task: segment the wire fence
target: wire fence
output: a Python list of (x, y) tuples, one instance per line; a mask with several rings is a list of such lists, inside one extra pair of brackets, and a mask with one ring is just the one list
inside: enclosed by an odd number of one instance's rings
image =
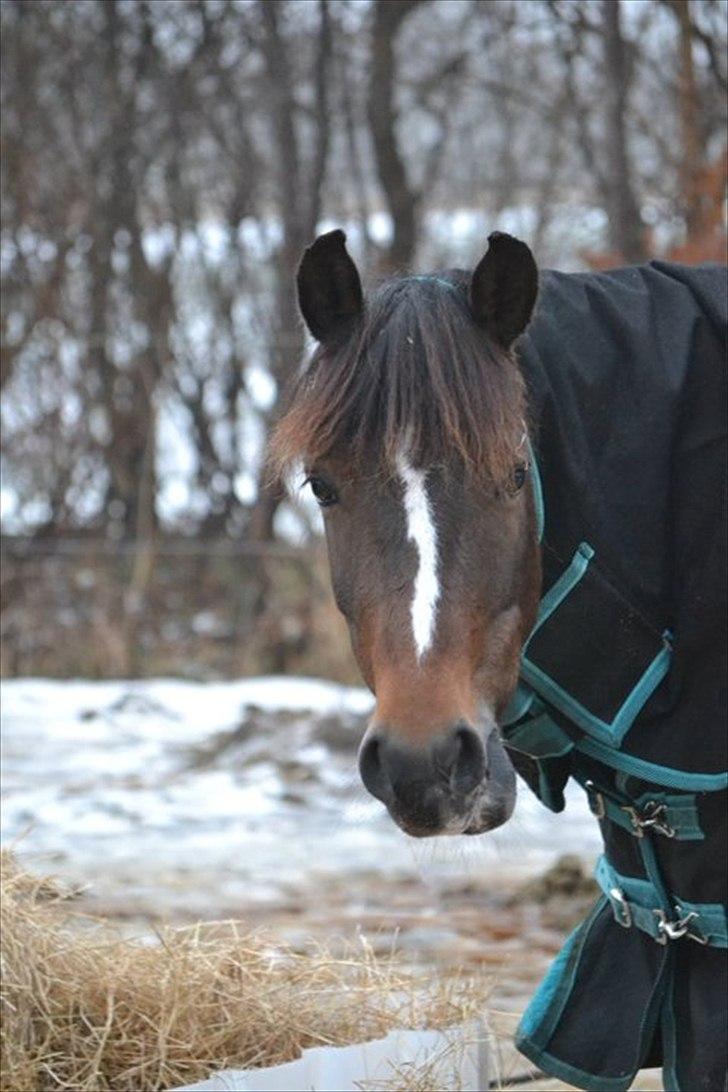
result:
[(311, 559), (319, 550), (317, 545), (298, 546), (275, 542), (254, 542), (225, 538), (209, 539), (177, 538), (137, 538), (133, 540), (124, 539), (80, 537), (74, 538), (33, 538), (21, 536), (2, 536), (0, 548), (4, 557), (19, 558), (36, 556), (123, 555), (133, 555), (142, 550), (151, 550), (160, 555), (201, 556), (230, 556), (299, 559)]
[(301, 547), (220, 539), (164, 538), (134, 542), (82, 537), (37, 539), (4, 536), (2, 542), (1, 672), (5, 676), (36, 676), (105, 678), (168, 675), (192, 678), (229, 678), (264, 673), (314, 674), (349, 682), (357, 678), (343, 624), (332, 604), (325, 556), (319, 544)]

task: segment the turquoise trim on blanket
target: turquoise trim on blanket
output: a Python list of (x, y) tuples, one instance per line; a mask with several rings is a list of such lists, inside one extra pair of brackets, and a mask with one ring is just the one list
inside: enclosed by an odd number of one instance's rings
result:
[(501, 719), (502, 726), (506, 726), (514, 724), (528, 713), (535, 699), (535, 694), (532, 689), (519, 680), (515, 691)]
[[(603, 894), (586, 920), (571, 934), (551, 966), (518, 1025), (515, 1041), (517, 1049), (544, 1072), (588, 1092), (627, 1092), (648, 1055), (659, 1024), (663, 1050), (663, 1077), (665, 1092), (688, 1092), (679, 1079), (674, 1005), (676, 940), (689, 947), (695, 942), (719, 948), (728, 948), (728, 909), (718, 904), (692, 904), (666, 889), (654, 848), (667, 836), (683, 842), (705, 839), (694, 793), (720, 791), (728, 787), (728, 773), (692, 773), (622, 753), (619, 748), (642, 709), (669, 672), (672, 658), (672, 635), (665, 630), (660, 649), (657, 640), (645, 655), (653, 656), (609, 723), (596, 715), (527, 657), (531, 639), (583, 578), (596, 551), (582, 541), (567, 568), (541, 600), (535, 626), (523, 647), (519, 683), (502, 719), (505, 745), (525, 754), (536, 764), (539, 798), (550, 808), (559, 797), (563, 808), (563, 793), (558, 789), (570, 771), (584, 787), (585, 774), (579, 754), (602, 763), (607, 785), (613, 770), (617, 792), (596, 790), (602, 797), (599, 814), (634, 835), (646, 878), (623, 876), (603, 856), (597, 864), (596, 875)], [(607, 1076), (586, 1072), (548, 1051), (561, 1021), (569, 1018), (569, 1004), (594, 921), (608, 904), (618, 926), (640, 929), (663, 948), (658, 969), (640, 1020), (634, 1058), (610, 1066), (618, 1075)], [(527, 438), (531, 484), (539, 541), (543, 540), (545, 517), (543, 490), (538, 465)], [(629, 777), (651, 782), (676, 792), (646, 792), (633, 799), (628, 791)], [(623, 1063), (635, 1063), (632, 1072), (621, 1073)], [(557, 723), (563, 716), (570, 722), (568, 732)], [(606, 1058), (592, 1062), (596, 1068), (609, 1065)], [(653, 821), (658, 813), (662, 831)], [(621, 701), (624, 690), (613, 697)]]
[(621, 770), (633, 776), (671, 788), (689, 791), (719, 791), (728, 787), (728, 772), (714, 774), (692, 773), (670, 767), (659, 765), (619, 751), (591, 738), (586, 737), (575, 742), (575, 750), (594, 758), (613, 769)]
[[(552, 719), (546, 720), (541, 716), (546, 712), (541, 697), (587, 735), (572, 742), (575, 750), (602, 763), (609, 768), (671, 789), (689, 792), (720, 791), (728, 787), (728, 772), (712, 773), (693, 773), (655, 763), (617, 750), (641, 710), (668, 673), (672, 656), (672, 635), (666, 630), (663, 634), (663, 646), (648, 665), (609, 724), (592, 713), (528, 658), (528, 647), (533, 636), (582, 579), (596, 551), (587, 543), (581, 542), (567, 569), (542, 598), (535, 627), (526, 642), (522, 653), (520, 676), (516, 690), (502, 718), (505, 740), (517, 750), (521, 750), (539, 762), (539, 791), (544, 803), (549, 795), (548, 772), (540, 759), (565, 755), (572, 748), (567, 733), (563, 732), (563, 741), (557, 749), (553, 748), (554, 729), (561, 731)], [(529, 440), (527, 440), (532, 470), (532, 484), (540, 541), (544, 524), (544, 499), (538, 466)], [(697, 822), (691, 827), (688, 815), (683, 815), (684, 839), (704, 837)], [(524, 724), (515, 729), (511, 728), (530, 714), (531, 728)]]
[(669, 670), (672, 654), (672, 646), (666, 631), (663, 635), (663, 647), (653, 660), (628, 696), (611, 725), (604, 725), (610, 740), (620, 743), (626, 732), (631, 726), (635, 718)]
[(554, 781), (554, 764), (565, 757), (573, 748), (573, 742), (566, 732), (554, 721), (538, 698), (532, 694), (528, 706), (532, 711), (532, 715), (518, 723), (502, 725), (502, 738), (507, 748), (528, 756), (535, 765), (538, 779), (538, 788), (531, 787), (543, 804), (554, 812), (561, 812), (565, 806), (563, 788), (558, 778)]
[(597, 1076), (585, 1072), (555, 1057), (539, 1047), (527, 1038), (517, 1037), (515, 1047), (538, 1068), (548, 1075), (587, 1092), (627, 1092), (635, 1077), (635, 1071), (624, 1078)]
[(603, 742), (618, 746), (633, 723), (638, 713), (670, 669), (671, 651), (667, 643), (649, 665), (621, 707), (611, 723), (605, 722), (587, 709), (527, 658), (523, 659), (521, 671), (524, 678), (548, 701), (585, 731)]
[(576, 700), (528, 657), (528, 648), (533, 637), (544, 623), (573, 590), (583, 577), (595, 553), (588, 543), (582, 542), (577, 549), (567, 569), (543, 597), (540, 604), (536, 623), (522, 651), (521, 678), (556, 708), (586, 732), (603, 742), (619, 745), (639, 712), (669, 670), (672, 652), (668, 634), (663, 635), (663, 646), (638, 680), (611, 722), (607, 722), (593, 714), (581, 703)]
[(590, 562), (594, 556), (594, 551), (588, 543), (582, 542), (578, 547), (568, 567), (555, 583), (543, 597), (540, 603), (536, 623), (524, 646), (524, 655), (533, 636), (541, 626), (579, 582), (586, 571)]
[[(572, 943), (575, 933), (568, 940), (568, 966), (564, 969), (563, 951), (557, 957), (517, 1029), (515, 1043), (518, 1050), (547, 1074), (591, 1092), (624, 1092), (631, 1087), (637, 1072), (643, 1065), (665, 1002), (665, 989), (672, 962), (666, 950), (641, 1021), (638, 1044), (632, 1068), (624, 1074), (611, 1076), (587, 1072), (557, 1057), (546, 1049), (562, 1017), (571, 992), (586, 939), (585, 935), (577, 953)], [(580, 928), (587, 929), (609, 901), (602, 896), (588, 918)]]
[(535, 759), (562, 757), (574, 748), (574, 743), (566, 733), (544, 712), (532, 717), (523, 724), (506, 730), (503, 737), (506, 745)]
[(600, 897), (586, 920), (572, 932), (556, 957), (519, 1023), (515, 1038), (516, 1048), (544, 1072), (578, 1087), (595, 1092), (626, 1092), (634, 1077), (634, 1071), (621, 1077), (606, 1077), (587, 1073), (555, 1057), (545, 1049), (557, 1027), (572, 991), (582, 953), (593, 924), (607, 903), (607, 898)]
[(678, 841), (705, 840), (705, 834), (700, 826), (696, 794), (670, 794), (658, 791), (648, 791), (635, 798), (628, 796), (623, 781), (629, 776), (621, 772), (615, 775), (618, 791), (595, 783), (590, 775), (576, 764), (571, 774), (587, 793), (590, 809), (597, 818), (607, 818), (635, 837), (643, 837), (649, 832), (665, 835)]
[(656, 862), (649, 857), (655, 852), (646, 841), (641, 847), (645, 865), (651, 878), (647, 880), (626, 876), (617, 872), (604, 856), (600, 856), (594, 871), (595, 878), (611, 906), (616, 923), (626, 928), (637, 927), (661, 944), (670, 943), (660, 926), (661, 922), (660, 911), (664, 912), (670, 924), (693, 914), (697, 915), (689, 924), (689, 930), (684, 939), (693, 939), (717, 948), (728, 948), (728, 916), (722, 904), (700, 904), (688, 902), (676, 894), (667, 894), (662, 886)]
[(675, 903), (676, 912), (681, 916), (687, 915), (694, 912), (699, 915), (696, 923), (702, 937), (707, 940), (710, 946), (720, 948), (728, 948), (728, 912), (725, 907), (720, 904), (701, 904), (693, 903), (678, 897)]
[(619, 805), (607, 799), (603, 799), (606, 816), (627, 831), (637, 836), (638, 829), (633, 821), (630, 812), (639, 814), (648, 806), (654, 804), (662, 807), (660, 822), (673, 831), (672, 837), (677, 841), (686, 841), (705, 840), (705, 834), (700, 827), (695, 794), (673, 795), (661, 793), (646, 793), (634, 800), (633, 807)]
[(520, 1039), (530, 1040), (538, 1050), (545, 1046), (555, 1030), (573, 987), (582, 951), (594, 922), (608, 900), (601, 896), (588, 916), (570, 935), (552, 963), (521, 1019), (516, 1032), (516, 1046)]

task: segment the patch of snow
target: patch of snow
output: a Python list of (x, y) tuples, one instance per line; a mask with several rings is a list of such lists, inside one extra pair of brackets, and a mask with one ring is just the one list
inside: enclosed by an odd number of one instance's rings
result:
[(204, 900), (232, 899), (243, 889), (248, 900), (266, 900), (318, 872), (333, 875), (370, 871), (399, 872), (421, 876), (492, 874), (494, 885), (504, 867), (544, 868), (560, 853), (597, 854), (598, 829), (578, 787), (568, 792), (568, 817), (551, 815), (522, 785), (514, 818), (505, 826), (485, 837), (412, 841), (396, 828), (382, 806), (366, 794), (356, 771), (356, 747), (374, 701), (368, 691), (307, 678), (267, 677), (231, 682), (199, 683), (169, 679), (103, 682), (22, 679), (3, 682), (3, 780), (2, 837), (42, 865), (63, 858), (65, 871), (98, 884), (114, 868), (132, 892), (156, 889), (160, 875), (170, 876), (171, 902), (180, 876), (215, 876), (208, 882), (198, 879), (200, 912), (205, 913)]

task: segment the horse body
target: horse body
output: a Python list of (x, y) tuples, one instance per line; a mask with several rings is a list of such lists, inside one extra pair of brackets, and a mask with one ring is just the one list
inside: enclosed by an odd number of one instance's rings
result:
[(724, 881), (725, 831), (725, 288), (719, 270), (659, 265), (588, 275), (545, 274), (536, 316), (525, 334), (536, 296), (536, 267), (525, 245), (497, 234), (472, 276), (458, 271), (389, 281), (366, 303), (340, 231), (319, 238), (302, 261), (298, 291), (304, 318), (321, 345), (302, 376), (276, 442), (281, 463), (299, 455), (324, 512), (333, 583), (363, 675), (376, 695), (376, 711), (359, 753), (362, 779), (404, 829), (415, 835), (484, 832), (509, 818), (514, 802), (513, 766), (548, 807), (560, 811), (569, 776), (585, 786), (605, 837), (605, 855), (596, 872), (605, 894), (560, 955), (522, 1021), (517, 1044), (541, 1067), (583, 1088), (626, 1090), (639, 1067), (662, 1060), (669, 1088), (721, 1088), (725, 1079), (724, 1010), (726, 926)]
[[(515, 766), (549, 808), (563, 808), (563, 787), (570, 776), (586, 786), (604, 837), (605, 855), (596, 872), (605, 894), (589, 920), (576, 932), (524, 1018), (517, 1039), (521, 1050), (548, 1071), (584, 1088), (627, 1088), (639, 1066), (662, 1064), (669, 1089), (722, 1088), (726, 1079), (725, 1041), (726, 771), (726, 468), (725, 271), (713, 266), (696, 269), (655, 264), (594, 275), (545, 274), (537, 316), (519, 346), (519, 357), (538, 424), (537, 451), (546, 511), (542, 555), (545, 594), (560, 580), (582, 541), (592, 547), (587, 583), (582, 579), (525, 645), (523, 669), (538, 664), (532, 681), (557, 680), (572, 703), (545, 686), (547, 711), (502, 728)], [(628, 716), (619, 715), (656, 662), (663, 665)], [(650, 824), (649, 804), (677, 817), (675, 824)], [(689, 930), (701, 917), (718, 923), (715, 935)], [(517, 736), (533, 737), (535, 729), (541, 739), (524, 752)], [(697, 917), (670, 931), (669, 921), (685, 922), (688, 902)]]

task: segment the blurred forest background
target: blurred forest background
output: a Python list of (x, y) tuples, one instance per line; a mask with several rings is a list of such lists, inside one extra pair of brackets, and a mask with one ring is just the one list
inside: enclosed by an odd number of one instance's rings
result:
[(726, 241), (726, 2), (712, 0), (2, 0), (2, 40), (2, 674), (104, 677), (169, 674), (207, 678), (277, 670), (355, 678), (344, 629), (330, 603), (316, 512), (296, 490), (287, 495), (266, 474), (262, 453), (288, 378), (306, 348), (294, 296), (294, 274), (301, 252), (319, 230), (344, 225), (352, 250), (369, 276), (475, 262), (495, 227), (526, 238), (542, 264), (572, 270), (666, 257), (681, 261), (724, 260)]

